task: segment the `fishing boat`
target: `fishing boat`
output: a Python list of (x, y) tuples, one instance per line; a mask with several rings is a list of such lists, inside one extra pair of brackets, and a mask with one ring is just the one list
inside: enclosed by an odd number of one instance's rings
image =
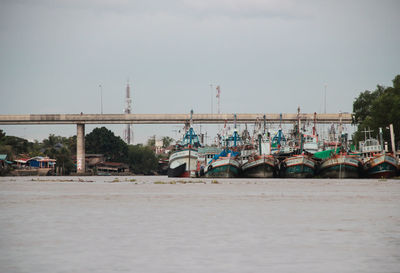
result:
[(316, 113), (314, 113), (314, 124), (312, 128), (312, 134), (303, 134), (303, 148), (307, 153), (314, 154), (319, 151), (321, 151), (321, 149), (319, 139), (316, 128)]
[(319, 173), (321, 177), (326, 178), (359, 178), (362, 173), (362, 167), (363, 165), (361, 161), (357, 156), (349, 155), (346, 153), (341, 153), (337, 154), (334, 154), (328, 158), (323, 161), (320, 167)]
[(275, 176), (276, 174), (277, 165), (278, 163), (274, 156), (270, 155), (260, 155), (256, 154), (253, 156), (249, 157), (248, 161), (242, 165), (242, 172), (244, 177), (253, 178), (271, 178)]
[(309, 156), (305, 154), (301, 154), (299, 155), (295, 155), (288, 157), (281, 162), (281, 173), (283, 177), (290, 178), (310, 178), (314, 176), (316, 167), (316, 162)]
[(364, 167), (366, 174), (367, 177), (372, 178), (387, 178), (395, 176), (398, 170), (398, 164), (396, 158), (391, 154), (386, 153), (382, 154), (378, 154), (376, 155), (365, 163)]
[[(198, 149), (201, 145), (199, 139), (191, 125), (191, 121), (189, 129), (185, 133), (182, 140), (177, 144), (174, 152), (172, 152), (169, 158), (168, 172), (168, 177), (195, 177), (198, 165), (197, 163), (198, 157)], [(193, 112), (190, 113), (193, 114)]]
[(255, 147), (255, 145), (246, 145), (250, 147), (241, 151), (242, 161), (242, 165), (241, 167), (243, 176), (249, 178), (271, 178), (276, 176), (277, 171), (278, 161), (271, 153), (271, 143), (268, 138), (265, 137), (265, 126), (264, 128), (264, 132), (259, 132), (256, 144), (257, 144), (258, 148)]
[(304, 133), (303, 138), (304, 136), (304, 142), (303, 147), (304, 151), (309, 152), (307, 153), (313, 154), (319, 151), (318, 135), (305, 135)]
[(209, 163), (206, 168), (204, 172), (205, 177), (212, 178), (234, 178), (240, 176), (240, 163), (238, 159), (239, 153), (235, 151), (228, 149), (224, 149), (221, 153), (213, 158)]
[[(343, 129), (341, 117), (341, 112), (340, 114), (339, 133), (337, 137), (335, 135), (334, 125), (332, 124), (330, 132), (330, 141), (334, 141), (335, 145), (334, 149), (328, 154), (325, 153), (328, 151), (323, 151), (325, 159), (321, 163), (319, 171), (319, 175), (324, 178), (358, 178), (362, 176), (363, 170), (363, 163), (358, 155), (352, 154), (347, 153), (348, 149), (348, 135), (343, 133)], [(319, 153), (315, 153), (313, 157), (318, 157)]]
[[(365, 176), (369, 178), (387, 178), (395, 176), (399, 168), (398, 163), (396, 158), (393, 154), (385, 152), (382, 145), (381, 146), (378, 140), (369, 136), (368, 140), (366, 136), (364, 141), (360, 143), (360, 150), (362, 158), (364, 162), (364, 168)], [(380, 134), (381, 142), (383, 142), (382, 137), (382, 130), (380, 127)], [(366, 130), (365, 133), (370, 132)]]
[(219, 155), (222, 151), (224, 149), (217, 147), (207, 146), (209, 147), (199, 147), (198, 150), (198, 158), (197, 163), (199, 171), (198, 171), (196, 176), (204, 176), (204, 172), (209, 161), (213, 159), (216, 155)]
[(241, 170), (240, 166), (238, 145), (241, 140), (237, 132), (236, 127), (236, 114), (235, 117), (235, 127), (233, 132), (234, 133), (224, 139), (222, 144), (224, 148), (222, 152), (212, 158), (208, 163), (204, 171), (205, 177), (214, 178), (214, 177), (223, 178), (234, 178), (240, 176), (240, 172)]

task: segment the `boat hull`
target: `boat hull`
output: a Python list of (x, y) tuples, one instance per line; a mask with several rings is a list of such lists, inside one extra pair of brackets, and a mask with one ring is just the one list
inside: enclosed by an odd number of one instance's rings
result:
[(398, 170), (398, 166), (396, 158), (391, 155), (385, 154), (381, 155), (379, 155), (369, 160), (365, 165), (365, 172), (367, 177), (370, 178), (387, 178), (395, 176)]
[(315, 161), (314, 161), (309, 158), (305, 156), (294, 156), (286, 159), (282, 162), (282, 166), (281, 171), (282, 176), (286, 178), (310, 178), (314, 176), (315, 172)]
[(186, 170), (186, 163), (182, 163), (184, 164), (178, 166), (174, 168), (168, 168), (167, 173), (169, 178), (170, 177), (184, 177), (184, 174)]
[(212, 163), (208, 165), (205, 173), (205, 177), (210, 178), (235, 178), (239, 176), (240, 174), (240, 166), (239, 162), (235, 159), (229, 158), (225, 159), (219, 159)]
[(276, 163), (275, 158), (271, 157), (263, 157), (243, 164), (242, 169), (242, 173), (244, 177), (249, 178), (271, 178), (275, 176), (276, 170)]
[(361, 161), (353, 157), (346, 155), (337, 155), (337, 156), (330, 158), (326, 160), (321, 164), (320, 171), (320, 176), (323, 178), (359, 178), (362, 169), (362, 165)]
[(197, 165), (197, 161), (198, 155), (197, 150), (191, 149), (185, 149), (172, 153), (169, 159), (169, 164), (167, 172), (168, 177), (190, 177), (196, 171)]

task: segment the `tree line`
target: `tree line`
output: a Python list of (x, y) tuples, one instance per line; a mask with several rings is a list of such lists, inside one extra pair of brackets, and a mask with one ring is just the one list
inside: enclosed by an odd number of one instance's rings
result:
[(383, 135), (384, 141), (390, 142), (390, 133), (388, 129), (389, 124), (393, 124), (395, 136), (396, 147), (398, 147), (400, 140), (400, 75), (398, 75), (392, 80), (393, 86), (389, 87), (385, 87), (381, 85), (377, 85), (376, 89), (372, 91), (367, 90), (361, 93), (353, 102), (353, 123), (358, 125), (357, 131), (353, 134), (353, 141), (357, 143), (363, 140), (366, 134), (362, 131), (369, 130), (373, 131), (372, 135), (376, 138), (380, 127), (383, 129)]

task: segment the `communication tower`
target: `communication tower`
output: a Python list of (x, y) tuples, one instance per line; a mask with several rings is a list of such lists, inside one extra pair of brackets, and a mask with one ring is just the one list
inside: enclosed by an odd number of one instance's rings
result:
[[(126, 127), (124, 131), (124, 139), (127, 144), (132, 144), (133, 142), (133, 131), (132, 124), (126, 124)], [(125, 100), (126, 104), (124, 112), (126, 114), (131, 114), (131, 108), (132, 100), (130, 96), (130, 87), (129, 82), (127, 82), (126, 91), (126, 98)]]

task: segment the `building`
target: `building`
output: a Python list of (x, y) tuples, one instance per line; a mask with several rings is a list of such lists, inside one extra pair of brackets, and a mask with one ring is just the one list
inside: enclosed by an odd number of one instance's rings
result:
[(124, 173), (129, 171), (129, 168), (127, 164), (115, 162), (100, 162), (95, 165), (95, 167), (97, 170), (97, 174), (112, 173)]
[(35, 157), (31, 158), (27, 161), (30, 167), (37, 168), (50, 168), (54, 169), (56, 164), (56, 159), (51, 159), (48, 157), (36, 156), (38, 157)]

